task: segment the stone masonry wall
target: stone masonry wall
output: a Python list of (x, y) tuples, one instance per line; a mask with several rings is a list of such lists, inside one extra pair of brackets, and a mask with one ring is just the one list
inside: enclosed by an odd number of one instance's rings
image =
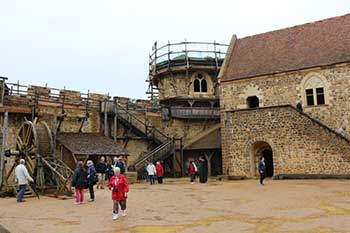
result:
[[(299, 71), (259, 77), (244, 79), (231, 82), (225, 82), (220, 84), (221, 91), (220, 104), (223, 111), (230, 110), (247, 108), (246, 100), (248, 96), (257, 96), (260, 101), (260, 106), (273, 106), (289, 104), (294, 105), (298, 102), (300, 95), (304, 103), (304, 111), (328, 126), (336, 130), (343, 125), (350, 129), (350, 106), (349, 102), (350, 96), (350, 63), (325, 67), (321, 68), (307, 69)], [(315, 76), (319, 77), (323, 81), (325, 92), (326, 104), (315, 106), (305, 106), (306, 101), (305, 92), (305, 85)]]
[(266, 142), (271, 146), (273, 154), (274, 166), (274, 175), (285, 174), (349, 174), (350, 170), (350, 143), (338, 135), (324, 128), (293, 108), (288, 106), (283, 107), (263, 108), (235, 111), (226, 113), (226, 118), (222, 123), (224, 127), (222, 128), (223, 134), (222, 140), (223, 152), (223, 172), (229, 175), (252, 177), (255, 175), (257, 155), (253, 153), (252, 148), (260, 142)]
[(159, 93), (159, 99), (171, 98), (176, 97), (198, 97), (196, 98), (203, 97), (218, 97), (217, 86), (216, 84), (217, 80), (216, 75), (214, 74), (199, 71), (204, 77), (207, 81), (207, 85), (208, 91), (207, 93), (193, 93), (193, 81), (195, 77), (198, 72), (191, 72), (186, 76), (185, 72), (168, 74), (161, 78), (159, 85), (160, 92)]

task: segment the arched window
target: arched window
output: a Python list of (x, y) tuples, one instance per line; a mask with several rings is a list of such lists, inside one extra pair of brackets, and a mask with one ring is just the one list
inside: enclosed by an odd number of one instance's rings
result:
[(204, 78), (202, 74), (198, 74), (194, 81), (193, 86), (194, 84), (194, 92), (207, 92), (208, 90), (207, 80)]
[(303, 87), (305, 96), (306, 104), (308, 106), (320, 105), (324, 105), (326, 103), (325, 94), (325, 85), (321, 78), (315, 75), (308, 78)]
[(202, 79), (201, 82), (201, 92), (207, 92), (207, 81), (204, 79)]
[(200, 92), (200, 80), (199, 79), (195, 79), (194, 82), (194, 92)]
[(259, 100), (257, 96), (251, 96), (247, 98), (247, 104), (248, 108), (258, 108), (259, 106)]

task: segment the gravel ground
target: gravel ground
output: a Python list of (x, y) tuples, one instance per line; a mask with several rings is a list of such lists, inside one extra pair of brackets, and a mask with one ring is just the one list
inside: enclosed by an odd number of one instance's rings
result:
[(179, 232), (183, 233), (206, 232), (294, 232), (350, 232), (350, 181), (344, 180), (267, 180), (265, 187), (257, 185), (258, 180), (230, 181), (211, 181), (206, 184), (198, 184), (191, 185), (184, 179), (166, 180), (164, 185), (132, 184), (130, 190), (127, 206), (128, 213), (127, 217), (112, 221), (112, 210), (111, 193), (107, 190), (96, 190), (96, 201), (77, 206), (73, 204), (73, 199), (61, 200), (49, 197), (43, 197), (39, 200), (35, 198), (28, 198), (27, 202), (18, 204), (14, 198), (0, 198), (0, 224), (11, 232), (16, 233), (84, 232), (85, 233), (93, 232), (148, 233), (172, 233)]

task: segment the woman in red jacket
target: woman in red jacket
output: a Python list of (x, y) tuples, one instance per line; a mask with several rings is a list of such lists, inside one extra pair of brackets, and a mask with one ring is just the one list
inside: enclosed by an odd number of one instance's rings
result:
[(164, 171), (163, 167), (160, 162), (159, 160), (156, 164), (156, 174), (158, 182), (158, 184), (162, 184), (163, 182)]
[(112, 191), (113, 209), (113, 220), (118, 220), (119, 204), (121, 208), (122, 216), (125, 217), (126, 215), (126, 206), (127, 194), (129, 190), (127, 180), (125, 176), (121, 174), (120, 175), (121, 171), (119, 167), (118, 166), (115, 170), (115, 175), (111, 177), (108, 187)]

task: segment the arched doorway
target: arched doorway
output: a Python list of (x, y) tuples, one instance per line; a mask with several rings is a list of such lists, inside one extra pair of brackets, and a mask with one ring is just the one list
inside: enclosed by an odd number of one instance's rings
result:
[(274, 173), (273, 152), (272, 147), (267, 143), (263, 141), (259, 141), (254, 143), (251, 147), (251, 152), (250, 150), (251, 156), (251, 170), (252, 176), (256, 177), (256, 176), (260, 175), (258, 173), (257, 166), (260, 157), (264, 157), (265, 161), (266, 171), (266, 176), (269, 177), (273, 177)]

